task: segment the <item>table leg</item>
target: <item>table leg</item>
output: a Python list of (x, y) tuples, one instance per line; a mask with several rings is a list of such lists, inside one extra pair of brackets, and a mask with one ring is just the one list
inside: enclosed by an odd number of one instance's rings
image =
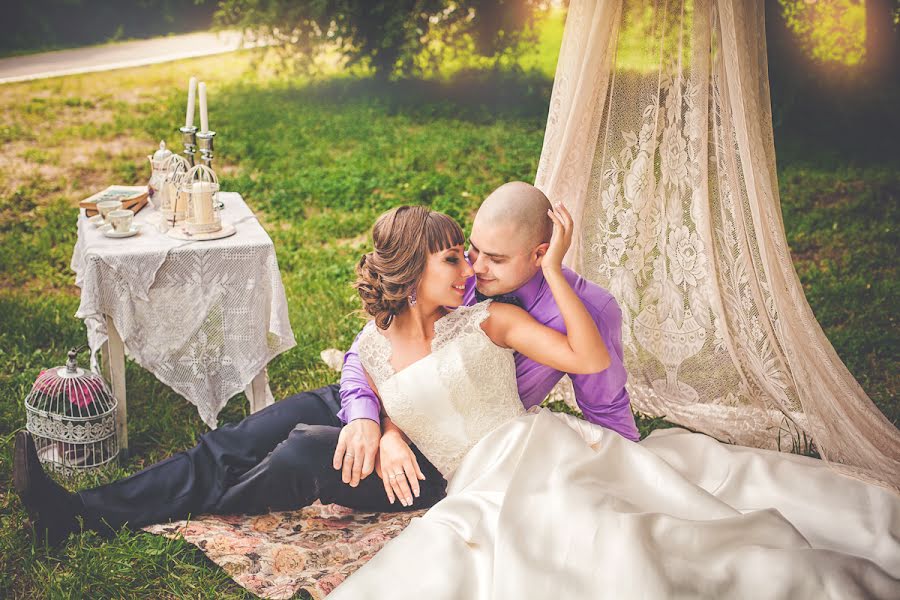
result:
[(127, 407), (124, 350), (124, 344), (111, 318), (108, 315), (106, 319), (108, 340), (104, 347), (104, 361), (103, 369), (107, 379), (112, 387), (112, 393), (118, 401), (116, 419), (116, 431), (121, 458), (127, 458), (128, 454)]
[(245, 390), (245, 394), (249, 400), (251, 413), (254, 413), (274, 403), (274, 399), (268, 384), (267, 368), (263, 368), (254, 378)]

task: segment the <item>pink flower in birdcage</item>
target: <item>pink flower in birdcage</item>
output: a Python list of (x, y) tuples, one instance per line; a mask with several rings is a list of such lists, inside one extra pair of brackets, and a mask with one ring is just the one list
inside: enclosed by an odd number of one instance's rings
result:
[(78, 384), (69, 390), (68, 398), (71, 403), (80, 408), (86, 408), (94, 402), (96, 394), (100, 393), (102, 389), (102, 383), (98, 380), (87, 380)]
[(52, 381), (49, 377), (45, 377), (45, 375), (48, 371), (43, 369), (39, 374), (35, 384), (35, 389), (49, 395), (52, 394)]
[(69, 402), (78, 408), (85, 409), (93, 403), (96, 396), (102, 392), (102, 383), (97, 379), (86, 380), (80, 381), (70, 386), (64, 386), (61, 390), (58, 382), (55, 378), (44, 375), (49, 373), (48, 369), (40, 372), (35, 385), (35, 388), (49, 397), (60, 393), (64, 394)]

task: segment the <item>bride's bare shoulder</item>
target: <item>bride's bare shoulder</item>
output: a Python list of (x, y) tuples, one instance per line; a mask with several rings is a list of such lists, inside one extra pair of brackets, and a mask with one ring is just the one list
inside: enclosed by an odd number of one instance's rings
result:
[(525, 310), (518, 306), (512, 304), (494, 301), (485, 301), (486, 306), (486, 310), (493, 319), (495, 317), (502, 320), (518, 319), (529, 316)]
[(499, 302), (491, 302), (485, 308), (485, 318), (480, 322), (481, 330), (496, 344), (507, 348), (506, 337), (510, 329), (532, 320), (529, 314), (523, 309), (515, 305)]

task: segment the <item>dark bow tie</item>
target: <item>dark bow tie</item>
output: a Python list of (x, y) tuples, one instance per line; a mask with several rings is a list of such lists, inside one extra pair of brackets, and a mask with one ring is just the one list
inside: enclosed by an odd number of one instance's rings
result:
[(523, 308), (521, 301), (516, 296), (510, 295), (503, 295), (491, 297), (485, 295), (476, 290), (475, 297), (477, 302), (481, 302), (485, 300), (490, 299), (497, 302), (511, 304)]

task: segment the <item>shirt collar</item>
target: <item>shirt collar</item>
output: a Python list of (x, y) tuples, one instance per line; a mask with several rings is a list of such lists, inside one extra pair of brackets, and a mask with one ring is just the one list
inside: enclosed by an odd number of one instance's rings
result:
[(535, 275), (528, 281), (519, 288), (509, 293), (509, 295), (514, 296), (519, 300), (526, 311), (531, 311), (536, 303), (544, 284), (545, 280), (542, 269), (538, 269)]

